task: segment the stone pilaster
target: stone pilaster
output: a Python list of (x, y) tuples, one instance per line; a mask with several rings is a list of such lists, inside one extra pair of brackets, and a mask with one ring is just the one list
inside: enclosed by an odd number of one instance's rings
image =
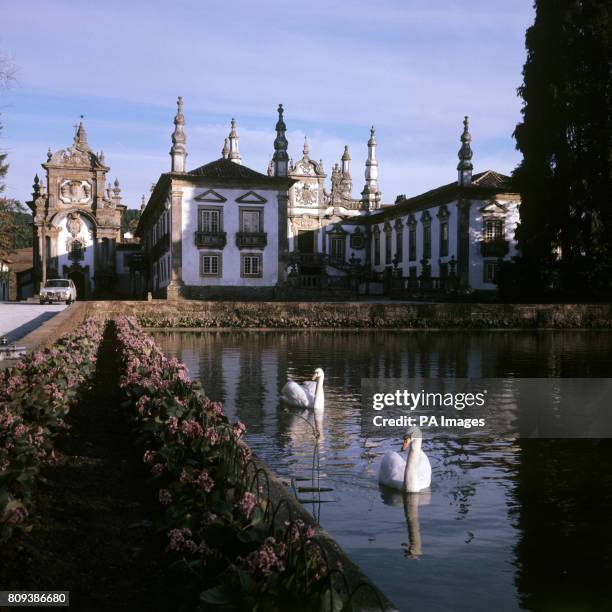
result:
[(288, 191), (286, 190), (279, 192), (277, 197), (278, 207), (278, 281), (279, 286), (285, 282), (287, 274), (287, 268), (289, 255), (288, 250), (288, 219), (287, 215), (288, 207)]
[(171, 211), (170, 215), (171, 221), (170, 232), (172, 272), (171, 280), (167, 288), (167, 299), (181, 299), (183, 292), (184, 282), (182, 278), (182, 199), (183, 193), (181, 189), (174, 187), (171, 190)]
[(460, 199), (457, 206), (458, 213), (457, 232), (457, 274), (460, 288), (469, 288), (470, 244), (469, 228), (471, 201), (468, 199)]

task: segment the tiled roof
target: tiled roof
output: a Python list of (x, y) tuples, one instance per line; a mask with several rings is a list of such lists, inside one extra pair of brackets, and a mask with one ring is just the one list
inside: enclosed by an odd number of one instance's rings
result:
[(398, 196), (394, 205), (382, 208), (370, 214), (368, 218), (370, 223), (379, 222), (380, 219), (394, 218), (399, 213), (414, 210), (421, 210), (425, 208), (449, 202), (459, 197), (482, 196), (488, 197), (489, 193), (514, 193), (514, 188), (510, 177), (490, 170), (472, 175), (472, 183), (468, 186), (459, 186), (456, 181), (436, 188), (413, 197)]
[[(477, 187), (495, 189), (510, 189), (510, 177), (498, 173), (490, 170), (472, 175), (472, 184), (464, 189)], [(407, 200), (413, 200), (438, 196), (456, 192), (459, 187), (456, 181), (447, 184), (411, 198), (407, 198)]]
[(491, 170), (486, 171), (472, 176), (472, 184), (477, 186), (498, 189), (512, 189), (511, 178)]
[(396, 203), (411, 202), (415, 202), (423, 200), (436, 199), (450, 195), (454, 195), (460, 190), (471, 190), (479, 188), (484, 189), (491, 189), (499, 191), (507, 190), (511, 192), (512, 189), (511, 178), (491, 170), (487, 170), (473, 175), (471, 185), (466, 187), (460, 187), (456, 181), (439, 187), (410, 198), (399, 197)]
[(272, 178), (251, 169), (245, 166), (223, 158), (219, 159), (210, 163), (206, 164), (188, 172), (188, 175), (205, 177), (210, 178), (260, 180), (269, 180)]

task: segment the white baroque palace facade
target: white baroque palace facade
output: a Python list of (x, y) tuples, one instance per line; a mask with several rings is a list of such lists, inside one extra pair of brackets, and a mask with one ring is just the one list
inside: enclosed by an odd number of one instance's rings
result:
[(171, 170), (160, 176), (142, 213), (137, 231), (149, 264), (149, 288), (153, 296), (200, 298), (251, 297), (272, 298), (277, 287), (285, 282), (287, 252), (287, 205), (288, 193), (293, 181), (287, 176), (286, 141), (284, 135), (283, 108), (279, 106), (278, 147), (275, 157), (275, 176), (262, 174), (243, 165), (239, 151), (235, 120), (231, 121), (231, 129), (219, 159), (191, 170), (186, 169), (187, 154), (182, 100), (179, 96), (171, 149)]
[(456, 181), (413, 197), (398, 196), (393, 204), (383, 204), (378, 179), (377, 141), (374, 127), (370, 128), (364, 186), (359, 197), (354, 198), (348, 146), (331, 172), (331, 190), (326, 190), (327, 175), (322, 162), (311, 158), (308, 140), (304, 142), (302, 156), (296, 163), (289, 159), (283, 108), (279, 105), (274, 154), (265, 175), (242, 165), (234, 119), (220, 159), (188, 171), (183, 102), (179, 97), (172, 142), (170, 171), (160, 176), (143, 211), (137, 230), (148, 264), (148, 288), (155, 297), (289, 297), (301, 291), (344, 288), (356, 293), (388, 293), (402, 295), (415, 291), (493, 291), (500, 262), (517, 254), (515, 236), (520, 201), (508, 177), (491, 170), (473, 174), (471, 142), (467, 116), (461, 138)]

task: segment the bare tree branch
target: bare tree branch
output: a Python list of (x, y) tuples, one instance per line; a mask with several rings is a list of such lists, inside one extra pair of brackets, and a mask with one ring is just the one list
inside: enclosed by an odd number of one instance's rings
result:
[(5, 55), (0, 54), (0, 87), (5, 88), (10, 86), (10, 84), (16, 80), (16, 70), (14, 62)]

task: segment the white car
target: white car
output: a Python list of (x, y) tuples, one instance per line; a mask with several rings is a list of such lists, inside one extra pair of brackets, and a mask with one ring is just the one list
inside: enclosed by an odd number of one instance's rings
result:
[(40, 292), (40, 304), (65, 301), (67, 305), (76, 300), (77, 294), (76, 288), (72, 280), (68, 279), (51, 279), (46, 281), (45, 285)]

